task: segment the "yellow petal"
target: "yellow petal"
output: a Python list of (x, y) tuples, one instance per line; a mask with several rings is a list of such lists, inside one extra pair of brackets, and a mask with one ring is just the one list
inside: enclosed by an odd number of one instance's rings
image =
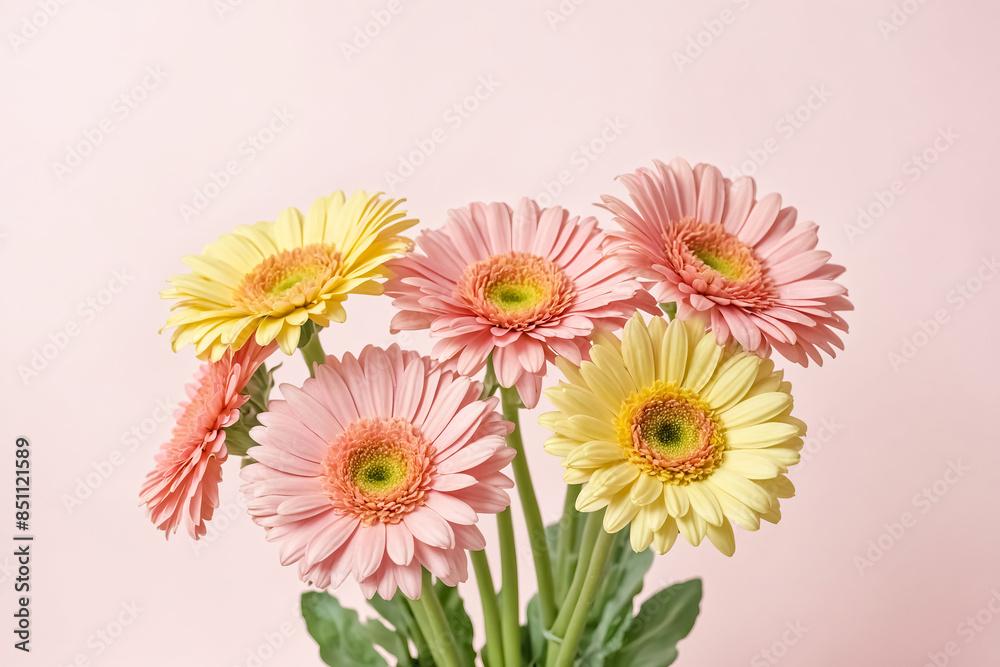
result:
[(749, 390), (756, 377), (760, 358), (750, 353), (738, 360), (720, 376), (718, 380), (704, 398), (716, 410), (723, 411), (735, 405)]
[(709, 525), (706, 532), (709, 539), (716, 547), (720, 552), (729, 557), (734, 555), (736, 548), (735, 538), (732, 526), (728, 520), (724, 520), (720, 526)]
[(684, 382), (684, 386), (696, 392), (700, 391), (714, 374), (723, 353), (723, 348), (717, 344), (713, 334), (709, 332), (704, 335), (696, 346), (689, 364)]
[(746, 399), (737, 403), (728, 409), (720, 413), (719, 417), (727, 429), (733, 429), (763, 423), (779, 415), (792, 405), (792, 397), (788, 394), (781, 392), (767, 392)]
[(632, 486), (630, 496), (632, 501), (639, 506), (644, 506), (659, 500), (663, 491), (664, 484), (659, 479), (648, 474), (640, 474)]
[(738, 449), (751, 448), (763, 448), (781, 444), (798, 435), (799, 429), (796, 425), (779, 422), (768, 422), (749, 426), (725, 430), (725, 442), (729, 447)]

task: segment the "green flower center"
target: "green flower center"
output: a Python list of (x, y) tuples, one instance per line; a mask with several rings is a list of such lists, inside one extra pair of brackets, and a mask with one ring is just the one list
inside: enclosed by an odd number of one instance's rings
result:
[(353, 482), (364, 494), (383, 495), (396, 489), (406, 480), (408, 471), (405, 459), (401, 456), (384, 451), (366, 451), (358, 452), (352, 459), (350, 467), (350, 476)]
[(688, 454), (700, 445), (700, 432), (694, 416), (682, 410), (649, 411), (640, 427), (640, 434), (642, 438), (651, 449), (664, 457), (677, 458)]
[(278, 282), (269, 290), (270, 294), (277, 296), (284, 293), (305, 280), (313, 280), (321, 273), (321, 267), (312, 266), (314, 267), (299, 267), (299, 270), (288, 275)]
[(511, 329), (528, 330), (561, 315), (569, 306), (575, 296), (572, 283), (559, 266), (550, 260), (533, 254), (516, 251), (494, 255), (466, 266), (456, 285), (455, 297), (466, 303), (478, 316), (487, 320), (494, 326)]
[(331, 244), (312, 244), (279, 252), (266, 258), (247, 273), (234, 293), (234, 305), (247, 312), (276, 316), (285, 315), (293, 309), (314, 301), (325, 284), (341, 272), (341, 257)]
[(695, 249), (692, 253), (695, 257), (727, 279), (737, 281), (743, 277), (744, 267), (737, 259), (723, 256), (704, 249)]
[(537, 284), (529, 283), (498, 282), (489, 286), (486, 291), (486, 297), (493, 305), (507, 313), (517, 313), (537, 306), (547, 298), (546, 290)]
[(646, 473), (656, 477), (665, 483), (686, 484), (709, 475), (717, 466), (726, 447), (721, 425), (711, 409), (697, 393), (676, 385), (657, 381), (652, 385), (634, 393), (625, 400), (615, 423), (620, 445), (626, 457)]

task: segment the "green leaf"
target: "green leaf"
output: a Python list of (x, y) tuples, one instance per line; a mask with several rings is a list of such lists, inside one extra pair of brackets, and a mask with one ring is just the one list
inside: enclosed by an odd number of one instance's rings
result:
[(376, 593), (368, 603), (405, 638), (413, 642), (417, 649), (419, 659), (411, 664), (418, 664), (422, 667), (434, 667), (435, 663), (430, 650), (418, 627), (406, 600), (402, 593), (397, 592), (390, 600), (384, 600)]
[(654, 554), (650, 548), (636, 554), (632, 549), (629, 537), (629, 530), (625, 529), (616, 535), (611, 564), (593, 607), (597, 614), (596, 624), (580, 646), (588, 667), (602, 667), (605, 656), (622, 646), (624, 635), (633, 621), (633, 601), (643, 588), (645, 577), (654, 562)]
[(522, 652), (525, 662), (529, 665), (542, 665), (542, 659), (544, 655), (546, 645), (545, 628), (541, 613), (540, 599), (536, 593), (530, 600), (527, 606), (526, 617), (526, 629), (527, 641), (522, 641)]
[(250, 438), (249, 430), (259, 424), (258, 415), (267, 411), (267, 403), (274, 384), (273, 373), (281, 366), (279, 364), (269, 369), (262, 364), (251, 378), (242, 393), (250, 397), (240, 410), (240, 415), (238, 420), (230, 426), (225, 428), (227, 453), (234, 456), (243, 457), (247, 455), (247, 450), (257, 444)]
[(413, 662), (405, 636), (400, 632), (392, 630), (376, 619), (371, 619), (366, 622), (366, 628), (374, 642), (396, 657), (398, 666), (409, 667)]
[(615, 651), (622, 645), (624, 634), (632, 622), (634, 597), (642, 590), (645, 576), (653, 564), (654, 555), (650, 549), (635, 554), (631, 546), (628, 529), (616, 533), (609, 566), (590, 610), (586, 628), (580, 644), (579, 653), (586, 667), (602, 667), (606, 656)]
[(659, 304), (660, 308), (663, 310), (669, 320), (675, 319), (677, 311), (677, 302), (668, 302)]
[(676, 644), (690, 633), (698, 616), (702, 594), (702, 583), (700, 579), (693, 579), (669, 587), (655, 594), (645, 602), (625, 633), (622, 647), (606, 658), (605, 667), (634, 667), (638, 665), (654, 665), (665, 667), (673, 663), (678, 655)]
[(334, 597), (325, 592), (310, 591), (303, 594), (301, 600), (302, 612), (309, 633), (319, 644), (321, 657), (327, 665), (338, 667), (348, 664), (358, 667), (384, 667), (388, 664), (374, 648), (375, 641), (367, 627), (360, 622), (357, 612), (343, 607)]
[(298, 350), (305, 347), (322, 328), (308, 318), (300, 327), (300, 334), (299, 341), (297, 345)]
[[(471, 665), (475, 664), (476, 652), (473, 643), (473, 625), (471, 619), (465, 609), (463, 601), (459, 594), (457, 587), (448, 586), (440, 581), (436, 581), (435, 590), (441, 603), (448, 624), (457, 642), (457, 653), (463, 658), (464, 664)], [(425, 664), (421, 658), (421, 665)]]

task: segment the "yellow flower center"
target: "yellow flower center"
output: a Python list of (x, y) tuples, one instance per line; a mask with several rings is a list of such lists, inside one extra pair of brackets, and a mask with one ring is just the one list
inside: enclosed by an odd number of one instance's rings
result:
[(406, 420), (396, 418), (375, 417), (361, 419), (346, 428), (330, 446), (323, 464), (323, 487), (334, 507), (345, 513), (359, 517), (366, 526), (376, 522), (397, 523), (407, 513), (421, 506), (435, 470), (432, 462), (433, 448), (418, 430)]
[(709, 406), (694, 392), (682, 387), (658, 381), (653, 385), (630, 395), (624, 402), (615, 423), (619, 443), (628, 459), (645, 473), (656, 477), (663, 482), (683, 485), (707, 477), (717, 467), (726, 448), (721, 424)]
[(277, 316), (284, 315), (299, 307), (314, 301), (329, 281), (339, 275), (342, 262), (340, 253), (330, 244), (313, 244), (282, 251), (266, 258), (245, 275), (234, 295), (234, 304), (248, 312)]
[(467, 266), (457, 283), (456, 296), (468, 303), (477, 314), (496, 326), (514, 329), (528, 329), (543, 323), (560, 314), (569, 306), (575, 295), (571, 281), (554, 262), (536, 255), (520, 252), (509, 252), (494, 255)]

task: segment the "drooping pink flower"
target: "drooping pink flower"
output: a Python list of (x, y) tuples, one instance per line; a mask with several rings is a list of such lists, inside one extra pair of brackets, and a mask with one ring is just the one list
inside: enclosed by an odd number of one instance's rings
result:
[(846, 288), (834, 281), (845, 269), (829, 262), (831, 254), (817, 249), (817, 224), (810, 222), (797, 223), (797, 210), (782, 206), (781, 196), (775, 193), (757, 199), (755, 180), (746, 176), (730, 182), (716, 167), (701, 163), (693, 168), (680, 157), (667, 164), (655, 160), (655, 170), (644, 168), (620, 177), (629, 192), (634, 208), (618, 198), (603, 195), (604, 208), (613, 213), (622, 230), (609, 232), (608, 253), (624, 262), (644, 283), (658, 302), (677, 302), (679, 317), (687, 318), (704, 313), (721, 343), (733, 337), (745, 348), (767, 356), (772, 347), (789, 360), (807, 366), (810, 359), (822, 366), (821, 350), (833, 357), (844, 346), (836, 330), (846, 332), (849, 326), (837, 312), (853, 310)]
[(536, 406), (546, 365), (559, 355), (578, 365), (590, 346), (589, 335), (597, 328), (619, 329), (637, 309), (654, 310), (656, 305), (617, 261), (601, 256), (603, 236), (594, 217), (572, 217), (561, 207), (542, 209), (525, 197), (515, 208), (503, 203), (475, 203), (450, 211), (443, 229), (423, 232), (416, 240), (420, 250), (386, 263), (395, 274), (385, 285), (385, 291), (400, 311), (392, 320), (392, 331), (426, 329), (438, 340), (432, 353), (441, 361), (453, 360), (462, 374), (471, 375), (482, 369), (491, 353), (498, 381), (504, 387), (515, 386), (527, 408)]
[(228, 352), (219, 361), (203, 364), (197, 372), (194, 381), (186, 386), (188, 400), (181, 403), (175, 414), (176, 421), (171, 440), (163, 444), (155, 457), (155, 468), (147, 476), (140, 493), (140, 503), (146, 505), (148, 515), (158, 529), (164, 530), (168, 538), (182, 526), (193, 540), (207, 533), (206, 522), (210, 520), (219, 504), (218, 486), (221, 481), (221, 466), (227, 458), (224, 428), (238, 421), (240, 408), (249, 398), (241, 393), (257, 369), (276, 348), (276, 343), (262, 347), (251, 341), (236, 353)]
[(392, 346), (386, 350), (368, 345), (357, 358), (347, 353), (341, 360), (331, 355), (301, 387), (281, 385), (283, 400), (273, 400), (250, 435), (259, 445), (248, 452), (258, 462), (242, 469), (243, 489), (253, 521), (265, 528), (267, 540), (279, 542), (282, 565), (297, 564), (301, 578), (320, 588), (338, 587), (350, 574), (370, 599), (376, 591), (387, 600), (399, 589), (412, 600), (420, 595), (422, 566), (450, 586), (468, 579), (468, 550), (482, 550), (486, 541), (476, 525), (479, 514), (501, 512), (511, 501), (504, 490), (514, 485), (501, 471), (515, 455), (503, 438), (513, 427), (496, 412), (497, 398), (479, 400), (482, 384), (436, 365), (430, 358)]

